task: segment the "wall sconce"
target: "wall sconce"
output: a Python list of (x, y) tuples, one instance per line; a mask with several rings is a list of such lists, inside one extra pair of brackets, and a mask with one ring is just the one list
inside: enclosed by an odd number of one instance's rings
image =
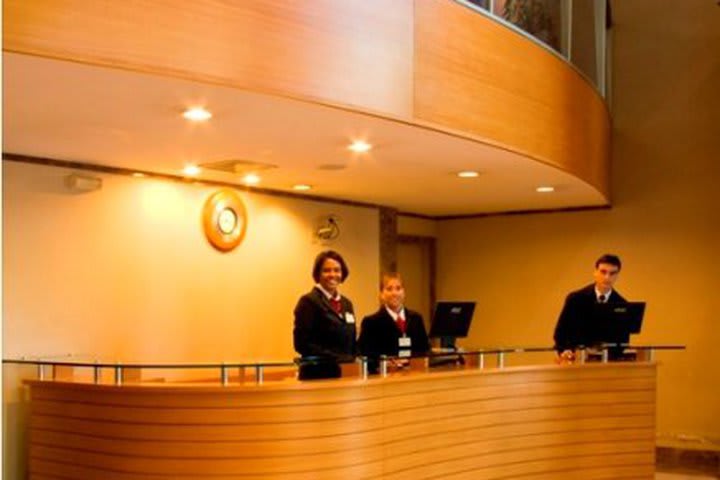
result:
[(316, 238), (321, 241), (328, 242), (334, 240), (340, 236), (340, 229), (339, 224), (340, 220), (338, 216), (333, 214), (331, 214), (320, 218), (314, 233)]
[(87, 175), (75, 174), (70, 174), (65, 177), (65, 186), (70, 190), (76, 192), (89, 192), (99, 190), (102, 186), (102, 178)]

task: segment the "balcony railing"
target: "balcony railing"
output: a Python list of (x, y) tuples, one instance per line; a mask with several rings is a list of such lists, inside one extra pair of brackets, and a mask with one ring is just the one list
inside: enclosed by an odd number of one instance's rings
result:
[(608, 0), (456, 0), (456, 1), (492, 18), (502, 24), (533, 40), (570, 63), (594, 85), (602, 96), (607, 98), (609, 93), (609, 49), (611, 38), (611, 16)]

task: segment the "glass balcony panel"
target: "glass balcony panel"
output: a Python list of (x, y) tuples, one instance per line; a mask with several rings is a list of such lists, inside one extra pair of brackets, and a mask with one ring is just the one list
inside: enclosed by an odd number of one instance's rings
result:
[(562, 53), (562, 10), (563, 2), (556, 0), (494, 0), (493, 5), (493, 14), (511, 23), (547, 45), (556, 51)]
[(468, 0), (468, 2), (476, 6), (486, 10), (489, 10), (490, 6), (490, 0)]
[(597, 58), (599, 53), (598, 46), (598, 33), (596, 28), (598, 9), (597, 0), (573, 0), (572, 5), (572, 21), (571, 52), (570, 59), (572, 63), (591, 80), (594, 85), (598, 86), (598, 66), (599, 66)]

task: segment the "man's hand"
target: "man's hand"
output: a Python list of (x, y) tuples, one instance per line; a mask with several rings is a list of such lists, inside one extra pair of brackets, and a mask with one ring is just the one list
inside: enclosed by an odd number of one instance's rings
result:
[(396, 369), (400, 369), (405, 368), (410, 366), (410, 360), (406, 358), (391, 358), (390, 357), (389, 362), (390, 367)]

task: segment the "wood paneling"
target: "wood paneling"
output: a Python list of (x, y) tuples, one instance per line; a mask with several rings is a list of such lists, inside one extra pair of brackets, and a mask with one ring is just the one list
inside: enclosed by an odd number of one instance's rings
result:
[(10, 51), (203, 81), (253, 90), (407, 116), (411, 112), (412, 90), (412, 0), (377, 3), (364, 0), (316, 0), (312, 2), (280, 2), (269, 0), (216, 1), (200, 0), (180, 4), (173, 0), (5, 0), (3, 4), (3, 49)]
[(308, 4), (257, 0), (238, 2), (194, 1), (180, 8), (170, 0), (136, 0), (121, 2), (110, 0), (8, 0), (4, 2), (4, 50), (196, 80), (344, 107), (382, 115), (500, 146), (560, 168), (588, 182), (608, 198), (609, 117), (601, 97), (575, 70), (546, 50), (484, 16), (451, 0), (396, 0), (379, 4), (362, 0), (317, 0)]
[(520, 35), (456, 2), (444, 0), (415, 0), (415, 23), (414, 118), (474, 135), (491, 143), (558, 167), (586, 181), (608, 197), (609, 138), (610, 134), (609, 116), (603, 100), (583, 77), (561, 59)]
[(258, 386), (217, 386), (204, 384), (102, 385), (31, 381), (30, 462), (31, 479), (59, 477), (124, 479), (201, 477), (257, 479), (352, 478), (486, 478), (572, 476), (591, 471), (594, 478), (652, 478), (654, 456), (655, 366), (651, 364), (610, 364), (567, 367), (519, 367), (500, 370), (462, 370), (431, 373), (418, 372), (364, 381), (351, 378), (324, 382), (285, 381)]
[(561, 168), (589, 183), (608, 199), (609, 117), (603, 101), (583, 77), (556, 56), (505, 27), (456, 2), (444, 0), (395, 0), (380, 4), (363, 0), (320, 0), (295, 3), (254, 0), (230, 2), (199, 0), (179, 7), (172, 0), (34, 0), (8, 0), (4, 2), (4, 50), (201, 81), (354, 109), (492, 144)]

